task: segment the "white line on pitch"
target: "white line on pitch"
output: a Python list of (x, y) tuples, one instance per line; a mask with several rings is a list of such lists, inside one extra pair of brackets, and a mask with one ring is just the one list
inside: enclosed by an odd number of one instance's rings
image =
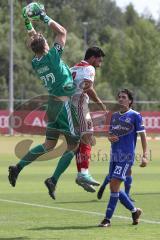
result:
[[(57, 207), (49, 206), (41, 204), (29, 203), (18, 201), (9, 200), (5, 199), (0, 199), (1, 202), (4, 202), (17, 204), (30, 206), (35, 207), (45, 208), (49, 209), (53, 209), (62, 211), (77, 212), (86, 214), (90, 214), (95, 215), (104, 216), (104, 214), (96, 212), (81, 210), (76, 209), (72, 209)], [(152, 224), (160, 224), (160, 222), (159, 221), (155, 221), (143, 219), (141, 219), (141, 222)], [(121, 219), (131, 220), (131, 218), (123, 216), (116, 215), (113, 217)]]

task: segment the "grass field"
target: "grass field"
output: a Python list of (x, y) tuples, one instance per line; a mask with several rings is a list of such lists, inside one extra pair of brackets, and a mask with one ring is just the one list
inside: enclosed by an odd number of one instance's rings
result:
[[(112, 220), (112, 227), (108, 228), (98, 228), (97, 224), (103, 219), (109, 195), (109, 191), (107, 188), (102, 201), (97, 200), (95, 193), (88, 193), (75, 184), (76, 168), (74, 159), (69, 168), (61, 178), (59, 182), (57, 190), (56, 201), (52, 200), (49, 196), (43, 182), (51, 174), (58, 160), (42, 161), (38, 161), (25, 168), (18, 180), (16, 188), (13, 188), (9, 185), (7, 177), (8, 173), (8, 166), (16, 163), (18, 159), (16, 157), (14, 151), (16, 144), (23, 139), (27, 139), (27, 137), (0, 137), (0, 230), (0, 239), (22, 240), (43, 239), (69, 240), (73, 239), (78, 240), (102, 240), (106, 239), (113, 240), (136, 240), (134, 239), (157, 240), (160, 238), (160, 175), (159, 171), (160, 167), (159, 151), (160, 141), (149, 141), (149, 148), (151, 151), (151, 160), (147, 168), (142, 169), (138, 165), (138, 160), (133, 168), (133, 177), (132, 196), (136, 201), (136, 206), (141, 207), (143, 211), (141, 222), (138, 226), (132, 226), (130, 218), (131, 214), (119, 204)], [(108, 171), (108, 162), (106, 159), (106, 153), (109, 154), (109, 145), (105, 138), (98, 138), (96, 147), (93, 148), (93, 152), (91, 166), (90, 170), (94, 177), (101, 182)], [(34, 137), (34, 143), (42, 143), (42, 137)], [(140, 142), (138, 141), (137, 153), (140, 153)]]

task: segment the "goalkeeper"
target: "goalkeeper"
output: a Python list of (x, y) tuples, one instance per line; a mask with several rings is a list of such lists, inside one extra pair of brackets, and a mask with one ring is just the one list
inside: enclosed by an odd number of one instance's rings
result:
[[(30, 38), (30, 49), (34, 52), (35, 56), (32, 61), (32, 66), (44, 86), (47, 90), (49, 95), (48, 100), (48, 105), (47, 114), (48, 120), (46, 132), (46, 137), (44, 143), (37, 146), (32, 149), (14, 166), (9, 166), (9, 176), (8, 176), (10, 184), (14, 187), (16, 184), (17, 177), (24, 167), (30, 164), (40, 156), (54, 149), (57, 143), (60, 134), (64, 134), (67, 144), (67, 151), (63, 153), (53, 174), (51, 177), (45, 180), (45, 184), (51, 197), (55, 200), (55, 189), (59, 178), (69, 165), (74, 155), (79, 143), (78, 122), (75, 110), (70, 101), (70, 97), (74, 94), (75, 88), (69, 68), (61, 59), (66, 40), (67, 33), (64, 27), (46, 15), (42, 5), (34, 2), (25, 7), (23, 10), (24, 23)], [(56, 35), (53, 47), (49, 48), (47, 41), (41, 33), (36, 32), (30, 19), (38, 19), (38, 18), (48, 26)], [(30, 10), (30, 15), (26, 13), (29, 8)]]

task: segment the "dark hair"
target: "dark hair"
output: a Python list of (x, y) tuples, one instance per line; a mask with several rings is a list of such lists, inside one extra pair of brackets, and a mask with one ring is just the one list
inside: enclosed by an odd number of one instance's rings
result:
[(35, 35), (31, 37), (30, 43), (30, 47), (35, 54), (43, 54), (45, 51), (45, 44), (46, 40), (45, 39), (41, 33), (39, 33), (35, 34)]
[(130, 90), (126, 89), (123, 89), (119, 91), (117, 95), (118, 97), (120, 94), (121, 93), (125, 93), (128, 97), (131, 102), (129, 105), (129, 108), (133, 103), (134, 99), (133, 94)]
[(84, 60), (86, 60), (92, 57), (92, 56), (97, 57), (104, 57), (105, 56), (104, 52), (98, 47), (95, 46), (88, 48), (86, 51)]

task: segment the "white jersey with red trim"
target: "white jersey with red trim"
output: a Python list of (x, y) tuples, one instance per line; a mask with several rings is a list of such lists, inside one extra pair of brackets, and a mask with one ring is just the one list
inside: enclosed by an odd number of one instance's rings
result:
[(70, 68), (72, 75), (74, 82), (75, 80), (76, 86), (76, 90), (75, 95), (78, 94), (78, 95), (83, 93), (83, 86), (84, 80), (87, 80), (92, 82), (92, 83), (94, 82), (95, 74), (95, 68), (87, 62), (83, 60), (82, 61), (71, 68)]
[(72, 104), (76, 107), (79, 119), (80, 127), (80, 131), (82, 135), (89, 132), (89, 133), (93, 132), (93, 125), (89, 109), (88, 105), (89, 101), (89, 96), (85, 93), (83, 89), (83, 85), (85, 80), (91, 81), (92, 83), (94, 82), (95, 74), (95, 68), (87, 62), (83, 60), (81, 62), (70, 69), (73, 77), (73, 79), (75, 82), (77, 87), (75, 93), (71, 98), (72, 100)]

